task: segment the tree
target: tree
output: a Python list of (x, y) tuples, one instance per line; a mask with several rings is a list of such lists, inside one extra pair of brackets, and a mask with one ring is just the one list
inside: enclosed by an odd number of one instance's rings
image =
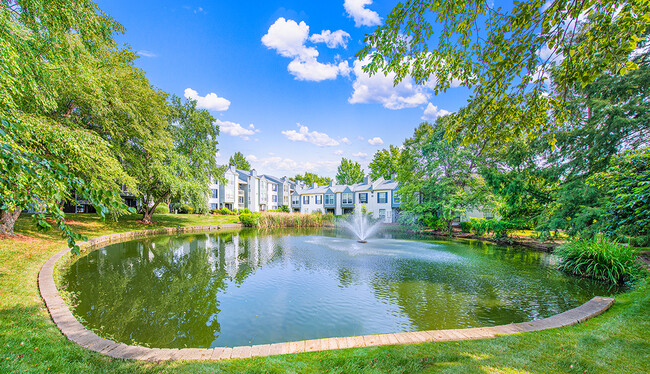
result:
[(387, 149), (383, 149), (378, 151), (374, 154), (373, 159), (369, 165), (370, 171), (370, 177), (375, 180), (381, 177), (387, 180), (392, 178), (393, 175), (397, 173), (399, 160), (401, 152), (399, 148), (392, 145)]
[(365, 174), (360, 164), (347, 159), (343, 157), (339, 166), (338, 166), (336, 178), (338, 184), (344, 184), (348, 185), (363, 182)]
[[(44, 213), (51, 214), (75, 253), (79, 250), (74, 242), (82, 236), (73, 233), (64, 221), (65, 216), (60, 208), (60, 202), (73, 191), (94, 204), (102, 217), (111, 209), (126, 209), (115, 191), (102, 191), (107, 173), (93, 180), (90, 170), (103, 168), (113, 172), (113, 177), (124, 176), (118, 162), (105, 154), (109, 147), (102, 139), (91, 132), (81, 129), (71, 129), (46, 115), (56, 110), (61, 78), (68, 73), (69, 66), (83, 64), (88, 56), (98, 56), (105, 50), (114, 48), (113, 34), (122, 30), (121, 26), (99, 10), (95, 4), (87, 0), (35, 2), (18, 0), (0, 2), (0, 48), (2, 55), (0, 62), (0, 167), (3, 171), (0, 181), (0, 232), (13, 234), (13, 228), (21, 210), (30, 207), (43, 212), (35, 215), (37, 226), (46, 229), (51, 226), (44, 220)], [(73, 74), (65, 84), (71, 86), (81, 82)], [(87, 165), (85, 179), (80, 178), (79, 165)], [(77, 164), (64, 163), (74, 157)]]
[(604, 222), (604, 231), (608, 236), (616, 238), (622, 236), (645, 237), (645, 246), (650, 240), (650, 209), (648, 209), (650, 200), (650, 146), (646, 146), (637, 150), (626, 152), (614, 158), (609, 168), (600, 173), (596, 174), (589, 179), (589, 183), (604, 191), (606, 195)]
[(214, 123), (214, 118), (205, 110), (197, 110), (196, 101), (190, 100), (182, 103), (180, 98), (173, 96), (170, 101), (169, 108), (170, 117), (168, 121), (167, 129), (168, 137), (150, 145), (146, 150), (146, 154), (142, 162), (132, 167), (131, 171), (138, 182), (138, 188), (143, 203), (142, 210), (144, 222), (150, 222), (155, 209), (161, 202), (171, 199), (178, 201), (189, 201), (196, 206), (205, 206), (211, 180), (223, 180), (223, 168), (217, 167), (215, 155), (217, 151), (219, 128)]
[(315, 173), (305, 172), (304, 176), (299, 174), (292, 178), (296, 182), (302, 182), (309, 186), (315, 183), (318, 185), (328, 185), (332, 178), (319, 176)]
[(238, 169), (240, 169), (246, 171), (250, 171), (251, 167), (250, 163), (249, 163), (241, 152), (237, 151), (230, 157), (229, 161), (229, 165), (234, 166)]
[[(567, 117), (566, 93), (577, 84), (584, 85), (591, 82), (603, 72), (610, 71), (619, 76), (636, 67), (629, 57), (646, 37), (650, 21), (650, 3), (644, 0), (589, 0), (576, 2), (531, 0), (516, 2), (510, 11), (496, 8), (488, 0), (452, 2), (441, 0), (411, 0), (399, 4), (391, 11), (385, 23), (365, 38), (366, 45), (356, 56), (366, 63), (364, 70), (371, 74), (380, 72), (393, 75), (395, 84), (411, 76), (418, 84), (431, 84), (437, 94), (458, 83), (473, 90), (469, 104), (456, 115), (460, 120), (449, 124), (447, 136), (455, 136), (461, 131), (466, 141), (510, 139), (525, 135), (538, 134), (553, 126), (548, 121), (553, 119), (556, 126), (561, 126)], [(547, 73), (555, 67), (560, 71), (554, 82), (549, 82)], [(552, 119), (548, 115), (552, 110), (555, 114)]]
[(399, 164), (398, 180), (400, 184), (399, 194), (401, 199), (401, 207), (404, 212), (413, 214), (427, 226), (436, 227), (439, 221), (449, 232), (454, 218), (462, 216), (469, 208), (494, 209), (499, 201), (490, 192), (483, 179), (477, 173), (487, 142), (480, 144), (463, 145), (459, 138), (449, 141), (445, 137), (446, 122), (454, 119), (449, 116), (439, 118), (435, 124), (423, 123), (416, 129), (413, 136), (405, 141)]

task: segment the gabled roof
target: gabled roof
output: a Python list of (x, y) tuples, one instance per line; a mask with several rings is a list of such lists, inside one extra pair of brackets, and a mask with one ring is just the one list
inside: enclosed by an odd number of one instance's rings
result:
[(265, 174), (266, 179), (274, 183), (279, 184), (283, 184), (283, 181), (279, 178), (269, 175), (267, 175)]

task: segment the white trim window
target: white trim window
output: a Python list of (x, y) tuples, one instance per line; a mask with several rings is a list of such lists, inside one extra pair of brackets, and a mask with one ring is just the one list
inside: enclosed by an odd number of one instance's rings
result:
[(331, 194), (326, 194), (325, 197), (325, 204), (328, 205), (334, 205), (335, 203), (335, 195)]
[(386, 203), (388, 202), (387, 193), (388, 192), (378, 192), (377, 197), (377, 203)]
[(366, 204), (364, 203), (368, 203), (368, 193), (359, 193), (359, 203)]
[(303, 196), (303, 204), (307, 205), (308, 203), (309, 205), (309, 200), (310, 200), (308, 195), (304, 195), (306, 196)]
[(321, 195), (316, 195), (315, 198), (315, 204), (322, 205), (322, 200), (323, 196)]
[(355, 194), (351, 193), (342, 193), (342, 204), (353, 204), (354, 202), (353, 198)]

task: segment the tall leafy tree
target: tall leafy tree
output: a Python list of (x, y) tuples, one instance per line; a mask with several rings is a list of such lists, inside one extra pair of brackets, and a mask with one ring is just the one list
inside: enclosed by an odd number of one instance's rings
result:
[(328, 177), (320, 176), (314, 173), (309, 172), (305, 172), (303, 176), (299, 174), (293, 177), (292, 179), (297, 182), (302, 182), (307, 185), (311, 185), (314, 183), (321, 186), (330, 184), (331, 179)]
[(400, 155), (401, 152), (399, 148), (392, 145), (387, 149), (383, 149), (378, 151), (374, 154), (373, 159), (369, 165), (370, 171), (370, 177), (374, 180), (382, 177), (385, 179), (391, 179), (392, 175), (397, 173)]
[[(100, 187), (111, 187), (106, 183), (115, 181), (101, 177), (91, 179), (92, 170), (108, 170), (113, 172), (113, 177), (124, 177), (118, 162), (110, 156), (108, 144), (95, 134), (84, 129), (71, 129), (56, 119), (49, 118), (49, 114), (56, 111), (61, 87), (62, 76), (68, 76), (67, 85), (73, 86), (82, 80), (68, 73), (69, 66), (86, 64), (88, 55), (94, 58), (115, 47), (113, 36), (123, 28), (88, 0), (35, 2), (18, 0), (14, 1), (0, 1), (0, 95), (0, 166), (3, 171), (0, 181), (0, 231), (13, 234), (13, 226), (21, 210), (30, 206), (51, 214), (64, 233), (74, 251), (79, 251), (74, 241), (80, 237), (67, 228), (59, 204), (72, 190), (95, 205), (102, 216), (110, 209), (125, 208), (116, 192), (101, 192)], [(35, 217), (39, 227), (50, 227), (39, 212)], [(79, 173), (78, 165), (87, 165), (86, 173)], [(64, 163), (76, 156), (76, 166)]]
[(349, 160), (343, 157), (339, 166), (338, 166), (336, 178), (338, 184), (352, 184), (359, 183), (363, 181), (365, 175), (364, 171), (359, 163)]
[[(486, 0), (451, 2), (443, 0), (410, 0), (397, 5), (386, 18), (386, 22), (365, 38), (367, 44), (357, 56), (368, 63), (363, 67), (366, 72), (392, 74), (396, 83), (411, 76), (418, 84), (431, 84), (437, 93), (457, 84), (470, 88), (472, 92), (471, 101), (457, 115), (462, 120), (449, 123), (448, 136), (462, 130), (467, 140), (498, 139), (511, 139), (523, 134), (538, 134), (550, 128), (550, 121), (555, 120), (555, 126), (561, 126), (567, 117), (566, 94), (576, 84), (587, 84), (609, 69), (621, 75), (637, 66), (627, 58), (646, 37), (650, 21), (650, 3), (644, 0), (591, 0), (571, 2), (530, 0), (515, 2), (511, 10), (503, 9)], [(547, 74), (554, 66), (562, 72), (553, 83), (548, 81)], [(552, 118), (547, 115), (552, 110), (556, 113)]]
[(138, 182), (138, 189), (143, 202), (142, 210), (144, 222), (150, 222), (154, 211), (160, 203), (169, 199), (180, 201), (189, 201), (196, 206), (204, 206), (209, 191), (208, 187), (211, 180), (218, 180), (223, 179), (223, 169), (218, 167), (215, 156), (217, 151), (219, 128), (214, 123), (214, 118), (205, 110), (196, 109), (196, 101), (190, 100), (183, 103), (180, 98), (173, 96), (170, 101), (169, 108), (170, 116), (167, 127), (168, 138), (152, 144), (147, 148), (148, 152), (141, 163), (133, 165), (132, 172)]
[(239, 169), (247, 171), (250, 171), (251, 167), (250, 163), (247, 161), (245, 157), (241, 152), (237, 151), (230, 157), (229, 161), (229, 165), (234, 166)]

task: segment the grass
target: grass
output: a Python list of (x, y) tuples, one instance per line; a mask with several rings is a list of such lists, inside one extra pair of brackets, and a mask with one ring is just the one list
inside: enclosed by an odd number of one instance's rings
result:
[[(55, 232), (41, 233), (34, 231), (29, 218), (23, 217), (18, 221), (17, 232), (32, 238), (27, 240), (0, 239), (0, 373), (24, 372), (89, 373), (195, 373), (218, 372), (251, 373), (319, 373), (323, 372), (344, 373), (413, 373), (428, 372), (463, 373), (650, 373), (650, 312), (650, 290), (646, 279), (635, 291), (617, 296), (617, 303), (605, 314), (577, 326), (477, 341), (428, 343), (419, 345), (374, 347), (219, 362), (180, 362), (162, 363), (140, 362), (114, 359), (88, 351), (67, 340), (52, 322), (39, 294), (36, 279), (42, 262), (62, 248), (63, 242)], [(70, 215), (77, 222), (74, 227), (90, 237), (148, 228), (136, 222), (136, 217), (127, 217), (116, 223), (102, 223), (93, 215)], [(237, 217), (219, 216), (165, 215), (153, 217), (160, 223), (155, 227), (168, 227), (231, 223)]]
[(334, 220), (334, 216), (325, 214), (314, 214), (275, 212), (262, 212), (259, 216), (259, 220), (258, 224), (260, 228), (296, 227), (319, 227)]

